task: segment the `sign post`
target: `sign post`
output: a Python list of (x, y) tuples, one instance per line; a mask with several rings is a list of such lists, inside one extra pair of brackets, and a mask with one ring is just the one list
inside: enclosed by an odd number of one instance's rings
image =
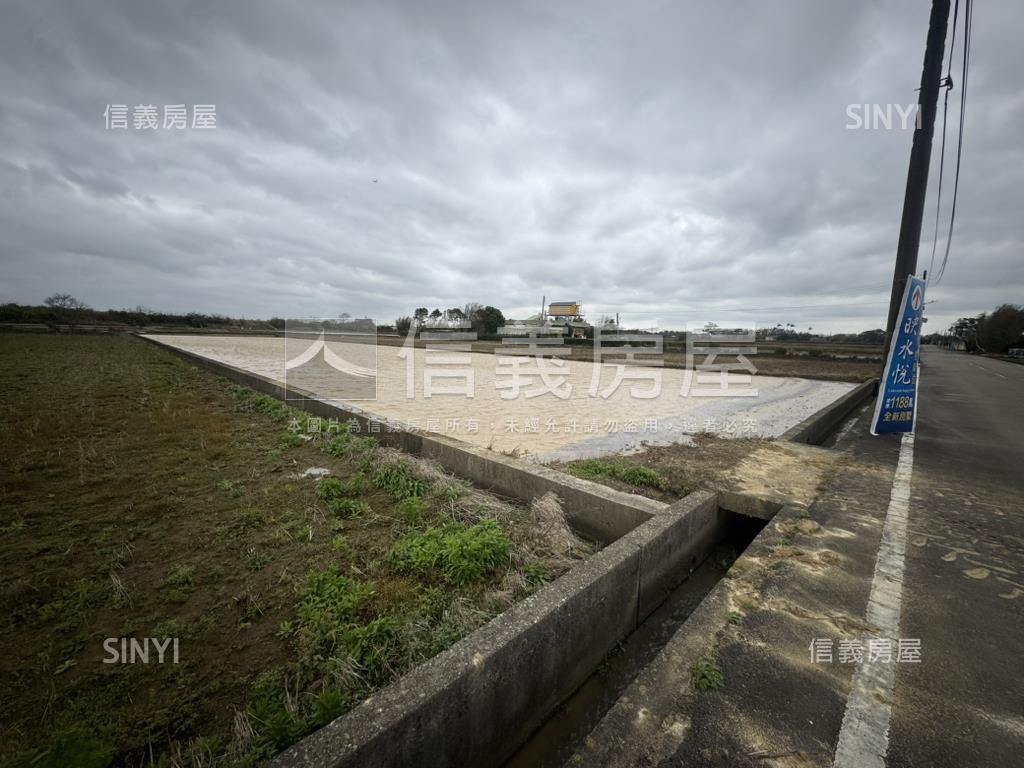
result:
[(880, 385), (871, 428), (871, 434), (913, 432), (917, 408), (918, 360), (924, 303), (925, 281), (912, 275), (907, 277), (899, 323), (887, 357), (884, 378)]

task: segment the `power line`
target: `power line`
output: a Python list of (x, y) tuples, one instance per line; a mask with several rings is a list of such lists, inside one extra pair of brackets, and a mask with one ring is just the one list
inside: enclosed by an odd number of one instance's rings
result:
[(944, 84), (946, 89), (944, 98), (943, 115), (943, 123), (940, 154), (940, 164), (937, 190), (936, 209), (933, 240), (933, 245), (928, 275), (933, 274), (938, 237), (944, 170), (944, 160), (948, 119), (949, 93), (953, 86), (951, 75), (954, 54), (959, 5), (959, 0), (956, 0), (954, 7), (953, 24), (948, 62), (947, 74)]
[(736, 312), (763, 312), (801, 309), (872, 306), (876, 305), (887, 304), (887, 301), (873, 301), (869, 302), (855, 302), (781, 306), (757, 307), (747, 308), (743, 307), (723, 308), (700, 308), (677, 310), (657, 310), (641, 311), (626, 309), (619, 310), (624, 314), (636, 315), (641, 314), (674, 316), (672, 315), (707, 313)]
[(949, 227), (946, 242), (944, 257), (939, 269), (939, 273), (932, 284), (936, 284), (941, 280), (948, 262), (955, 219), (959, 177), (960, 173), (967, 92), (973, 19), (973, 0), (965, 0), (963, 56), (961, 84), (961, 98), (959, 128), (956, 165), (954, 177), (954, 185)]
[[(818, 292), (831, 296), (840, 296), (859, 295), (864, 296), (876, 294), (879, 290), (883, 290), (886, 286), (881, 286), (877, 283), (871, 283), (858, 286), (854, 286), (848, 287), (842, 290), (823, 290)], [(695, 310), (705, 310), (714, 311), (718, 309), (719, 305), (699, 305), (689, 304), (689, 309)], [(620, 308), (620, 311), (628, 311)], [(766, 310), (771, 307), (765, 307)]]
[[(805, 309), (809, 308), (871, 306), (887, 302), (850, 302), (840, 303), (832, 302), (825, 304), (768, 306), (750, 308), (740, 307), (724, 307), (713, 305), (690, 305), (687, 309), (673, 310), (634, 310), (617, 305), (601, 309), (602, 305), (598, 305), (594, 312), (605, 313), (617, 311), (632, 314), (670, 315), (725, 312), (765, 312), (779, 310)], [(885, 287), (880, 288), (877, 283), (856, 287), (851, 287), (841, 291), (829, 291), (828, 295), (842, 296), (847, 295), (873, 295)]]

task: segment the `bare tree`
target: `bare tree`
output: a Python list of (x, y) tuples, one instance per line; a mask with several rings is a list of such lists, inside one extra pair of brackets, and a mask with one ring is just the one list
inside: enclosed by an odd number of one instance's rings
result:
[(53, 309), (88, 309), (87, 305), (68, 293), (55, 293), (44, 300), (45, 305)]

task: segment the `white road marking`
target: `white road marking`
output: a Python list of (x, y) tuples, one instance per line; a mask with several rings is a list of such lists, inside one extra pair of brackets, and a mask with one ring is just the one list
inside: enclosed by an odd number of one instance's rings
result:
[(1008, 378), (1005, 375), (995, 371), (991, 371), (991, 370), (983, 366), (973, 362), (971, 362), (971, 366), (972, 365), (987, 373), (992, 373), (1004, 379)]
[[(834, 768), (885, 768), (887, 755), (895, 671), (895, 664), (869, 660), (866, 643), (863, 661), (855, 671), (836, 748)], [(912, 472), (914, 436), (910, 433), (903, 436), (889, 503), (883, 527), (866, 614), (867, 622), (879, 629), (875, 637), (888, 638), (895, 644), (899, 634)]]

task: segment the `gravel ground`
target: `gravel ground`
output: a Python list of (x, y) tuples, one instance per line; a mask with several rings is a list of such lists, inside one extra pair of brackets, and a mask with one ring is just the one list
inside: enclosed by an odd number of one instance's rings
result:
[[(776, 437), (853, 388), (854, 384), (767, 376), (725, 376), (725, 395), (707, 396), (707, 391), (721, 392), (720, 381), (694, 380), (692, 371), (636, 366), (596, 365), (590, 362), (541, 360), (550, 388), (538, 373), (538, 360), (532, 357), (460, 353), (378, 346), (376, 356), (377, 382), (375, 399), (356, 402), (359, 407), (381, 417), (503, 452), (545, 460), (568, 460), (621, 452), (643, 444), (662, 445), (685, 441), (701, 431), (726, 437)], [(282, 338), (161, 335), (156, 340), (284, 382), (286, 353), (295, 354)], [(302, 371), (302, 386), (330, 398), (335, 389), (338, 373), (315, 357)], [(327, 347), (335, 354), (365, 368), (367, 344), (332, 342)], [(437, 386), (466, 390), (458, 394), (437, 394)], [(425, 383), (429, 376), (447, 372), (454, 377)], [(627, 377), (614, 387), (617, 375), (623, 369)]]

